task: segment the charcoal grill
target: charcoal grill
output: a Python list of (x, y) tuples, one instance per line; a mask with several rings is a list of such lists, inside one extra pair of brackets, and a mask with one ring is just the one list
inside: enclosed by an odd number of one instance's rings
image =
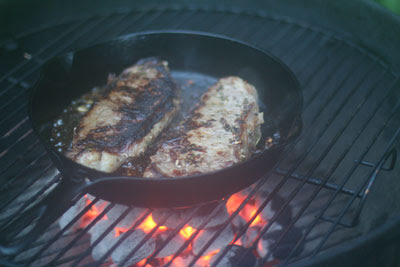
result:
[[(263, 190), (270, 192), (262, 197), (256, 212), (237, 234), (235, 240), (246, 234), (247, 229), (268, 204), (279, 196), (281, 200), (274, 214), (260, 231), (250, 246), (236, 255), (236, 262), (244, 263), (257, 247), (258, 241), (272, 232), (274, 223), (280, 221), (282, 226), (268, 252), (250, 263), (259, 266), (266, 264), (272, 255), (281, 254), (274, 263), (301, 265), (357, 265), (370, 266), (383, 262), (391, 266), (400, 263), (395, 255), (399, 249), (395, 241), (399, 239), (400, 223), (397, 191), (400, 185), (396, 179), (399, 175), (400, 169), (396, 164), (400, 130), (399, 54), (395, 48), (400, 44), (399, 19), (373, 4), (362, 1), (284, 1), (271, 1), (249, 4), (233, 1), (227, 6), (220, 3), (200, 1), (166, 3), (153, 1), (131, 3), (116, 1), (112, 5), (106, 1), (81, 1), (79, 9), (74, 9), (65, 1), (58, 1), (60, 5), (10, 6), (7, 22), (14, 22), (1, 35), (0, 74), (1, 136), (0, 167), (1, 175), (0, 230), (10, 223), (14, 217), (50, 191), (60, 178), (32, 131), (27, 115), (27, 91), (37, 78), (41, 64), (55, 55), (136, 31), (171, 29), (196, 30), (226, 35), (253, 44), (278, 56), (295, 72), (304, 90), (303, 133), (299, 140), (288, 148), (274, 170), (246, 191), (243, 202), (206, 242), (206, 246), (186, 264), (194, 264), (238, 215), (243, 208)], [(93, 199), (60, 231), (59, 224), (55, 224), (28, 248), (16, 255), (1, 256), (0, 263), (6, 265), (58, 266), (63, 264), (75, 266), (110, 263), (109, 257), (122, 241), (113, 246), (96, 261), (91, 257), (91, 250), (113, 230), (111, 226), (100, 237), (98, 243), (90, 244), (88, 234), (116, 204), (110, 203), (87, 225), (81, 229), (71, 231), (73, 224), (101, 200)], [(158, 248), (160, 252), (190, 219), (189, 215)], [(136, 246), (120, 264), (124, 264), (157, 230), (157, 226)], [(232, 246), (222, 247), (213, 264), (223, 261), (223, 257), (233, 250)], [(174, 253), (174, 257), (180, 257), (195, 234)], [(153, 210), (147, 209), (132, 228), (137, 227)], [(217, 205), (205, 215), (211, 220), (218, 212)], [(27, 230), (34, 222), (34, 218), (26, 218)], [(146, 260), (150, 265), (156, 258), (155, 254)], [(22, 232), (15, 236), (15, 242), (24, 237)], [(129, 213), (128, 209), (116, 220), (121, 220)], [(204, 222), (198, 226), (198, 231), (205, 227)], [(17, 14), (30, 14), (21, 19)], [(300, 233), (293, 237), (293, 229)], [(168, 218), (158, 223), (163, 224)]]

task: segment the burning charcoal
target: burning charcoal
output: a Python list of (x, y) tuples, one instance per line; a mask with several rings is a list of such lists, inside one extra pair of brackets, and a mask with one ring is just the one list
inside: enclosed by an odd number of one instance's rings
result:
[[(158, 258), (163, 258), (171, 255), (175, 253), (185, 241), (185, 240), (178, 232), (156, 256)], [(160, 234), (157, 240), (157, 244), (161, 244), (162, 243), (168, 238), (171, 233), (171, 231), (167, 231), (167, 232)]]
[[(185, 255), (179, 256), (172, 261), (171, 267), (176, 267), (189, 266), (190, 263), (194, 260), (194, 256), (191, 254), (183, 254)], [(200, 257), (194, 264), (193, 266), (196, 267), (203, 267), (210, 266), (210, 260), (212, 260), (215, 254), (211, 255), (209, 255)], [(170, 261), (168, 261), (168, 260), (163, 263), (165, 264)]]
[(241, 217), (242, 216), (237, 215), (232, 221), (231, 223), (234, 227), (236, 231), (238, 231), (244, 227), (246, 223), (246, 220)]
[(249, 227), (245, 233), (244, 233), (240, 239), (243, 247), (247, 248), (251, 246), (255, 240), (257, 238), (260, 231), (260, 228), (258, 227)]
[[(84, 209), (86, 205), (86, 199), (82, 197), (81, 199), (76, 202), (74, 206), (73, 206), (66, 212), (63, 215), (58, 222), (61, 229), (62, 229)], [(80, 227), (81, 223), (82, 217), (81, 217), (65, 232), (68, 233), (72, 232)]]
[[(275, 248), (272, 254), (273, 258), (282, 259), (286, 259), (291, 251), (302, 236), (302, 232), (299, 228), (293, 227), (283, 238), (276, 249)], [(267, 233), (261, 238), (257, 247), (257, 251), (260, 256), (264, 257), (268, 254), (269, 250), (273, 248), (283, 232), (283, 230), (279, 230)], [(298, 255), (303, 249), (303, 246), (300, 246), (295, 252), (294, 256)], [(271, 256), (266, 260), (272, 260)]]
[[(113, 221), (104, 219), (105, 220), (101, 220), (95, 224), (92, 228), (90, 228), (88, 232), (91, 236), (91, 244), (96, 241), (96, 240), (100, 235), (104, 233), (107, 228), (113, 223), (111, 222)], [(112, 233), (115, 231), (113, 230), (110, 232)]]
[[(194, 228), (199, 228), (201, 224), (207, 221), (207, 223), (204, 228), (212, 228), (221, 225), (230, 217), (226, 209), (225, 205), (222, 205), (219, 203), (201, 206), (194, 216), (186, 223)], [(191, 208), (189, 209), (176, 210), (166, 209), (158, 209), (153, 212), (153, 218), (156, 223), (161, 223), (164, 218), (169, 217), (163, 225), (167, 226), (168, 228), (175, 229), (178, 225), (184, 221), (188, 220), (194, 210)], [(208, 218), (209, 214), (214, 210), (215, 205), (219, 205), (216, 208), (215, 215), (210, 219)]]
[[(120, 227), (125, 228), (129, 228), (145, 213), (146, 209), (144, 208), (143, 208), (136, 207), (131, 209), (129, 213), (119, 222), (117, 226)], [(114, 221), (118, 219), (121, 215), (128, 207), (126, 206), (121, 205), (117, 204), (107, 213), (107, 215), (110, 219)]]
[[(245, 266), (255, 266), (256, 264), (256, 259), (255, 255), (251, 252), (246, 251), (248, 250), (247, 249), (241, 246), (235, 245), (231, 245), (229, 250), (224, 256), (218, 263), (217, 265), (218, 267)], [(211, 264), (213, 264), (220, 255), (221, 252), (214, 256), (211, 260)], [(248, 252), (246, 255), (243, 259), (242, 256), (247, 252)]]
[[(111, 231), (93, 248), (92, 253), (92, 257), (96, 260), (100, 260), (109, 249), (118, 241), (119, 237), (116, 237), (114, 231)], [(107, 220), (101, 220), (93, 227), (88, 231), (91, 235), (91, 244), (93, 244), (106, 229), (110, 224), (111, 223)]]
[[(179, 256), (173, 260), (172, 264), (169, 266), (173, 267), (177, 267), (188, 266), (190, 263), (194, 258), (194, 256), (189, 254), (184, 256)], [(196, 264), (193, 266), (198, 267), (201, 265)]]
[[(278, 194), (275, 194), (271, 201), (266, 206), (261, 213), (261, 217), (266, 221), (268, 222), (282, 207), (285, 203), (286, 202), (285, 198), (284, 198)], [(277, 222), (282, 225), (288, 225), (290, 222), (292, 218), (292, 209), (290, 205), (288, 205), (282, 212), (278, 218), (277, 217)], [(265, 199), (269, 194), (270, 193), (264, 190), (261, 192), (262, 196), (257, 199), (260, 201), (261, 206), (261, 202), (265, 200)]]
[(276, 211), (272, 209), (272, 205), (271, 200), (261, 212), (260, 214), (262, 219), (267, 222), (269, 222), (271, 218), (275, 215)]
[[(220, 249), (228, 245), (233, 240), (234, 236), (231, 225), (228, 225), (219, 235), (213, 242), (206, 250), (203, 254), (203, 255), (207, 255), (209, 253), (218, 249)], [(213, 236), (218, 230), (213, 230), (209, 229), (211, 230), (202, 230), (198, 236), (197, 236), (193, 242), (193, 253), (197, 255), (204, 246)]]
[[(142, 230), (138, 229), (131, 233), (129, 237), (125, 240), (115, 249), (111, 255), (113, 262), (117, 264), (121, 263), (131, 252), (142, 240), (146, 235)], [(138, 262), (148, 257), (154, 252), (155, 248), (155, 242), (153, 238), (150, 238), (136, 251), (134, 255), (130, 257), (128, 261), (123, 266), (129, 266)]]
[(182, 222), (185, 218), (185, 216), (189, 216), (189, 213), (185, 211), (176, 210), (168, 209), (157, 209), (152, 212), (152, 217), (154, 221), (158, 224), (161, 224), (166, 217), (168, 217), (168, 219), (162, 224), (169, 228), (173, 229)]

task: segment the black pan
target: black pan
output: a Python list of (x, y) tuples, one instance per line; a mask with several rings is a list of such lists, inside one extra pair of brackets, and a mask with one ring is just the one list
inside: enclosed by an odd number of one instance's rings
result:
[[(185, 207), (221, 199), (250, 185), (272, 169), (285, 145), (291, 141), (300, 133), (301, 125), (302, 93), (298, 82), (293, 74), (281, 61), (267, 53), (244, 43), (225, 37), (198, 32), (164, 31), (139, 33), (126, 36), (75, 52), (68, 53), (53, 59), (44, 65), (41, 77), (33, 89), (30, 105), (30, 117), (34, 130), (45, 146), (51, 158), (63, 177), (60, 183), (48, 196), (9, 227), (1, 232), (1, 236), (14, 232), (28, 216), (41, 216), (40, 221), (29, 235), (29, 239), (34, 239), (52, 222), (68, 209), (78, 194), (85, 192), (105, 200), (120, 204), (153, 207)], [(137, 177), (123, 177), (98, 171), (79, 165), (58, 152), (49, 142), (53, 122), (72, 101), (95, 86), (105, 85), (108, 73), (118, 73), (138, 60), (147, 57), (156, 57), (168, 61), (173, 76), (181, 83), (190, 79), (204, 87), (222, 77), (236, 75), (248, 81), (257, 88), (260, 100), (260, 107), (264, 114), (265, 123), (262, 128), (263, 139), (279, 132), (279, 140), (273, 147), (255, 155), (246, 161), (228, 168), (205, 174), (185, 177), (149, 179)], [(1, 247), (0, 251), (7, 254), (14, 253), (23, 246)]]

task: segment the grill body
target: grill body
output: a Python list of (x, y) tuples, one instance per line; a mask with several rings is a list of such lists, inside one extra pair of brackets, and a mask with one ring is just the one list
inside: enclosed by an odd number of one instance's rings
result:
[[(27, 208), (32, 201), (42, 196), (58, 181), (59, 177), (31, 129), (27, 116), (27, 91), (37, 78), (38, 71), (43, 63), (57, 54), (76, 49), (132, 32), (165, 29), (196, 30), (226, 35), (247, 42), (277, 55), (295, 72), (304, 90), (303, 133), (298, 142), (287, 149), (285, 156), (274, 171), (263, 178), (255, 188), (267, 188), (273, 194), (263, 200), (260, 210), (278, 193), (284, 197), (281, 214), (290, 206), (294, 214), (281, 238), (294, 226), (301, 228), (305, 246), (303, 254), (288, 256), (285, 263), (309, 265), (332, 264), (352, 265), (360, 264), (373, 266), (383, 259), (392, 266), (396, 263), (394, 242), (398, 237), (400, 225), (397, 190), (400, 186), (396, 180), (400, 173), (398, 165), (389, 172), (395, 154), (394, 149), (399, 147), (399, 103), (400, 99), (398, 75), (400, 57), (395, 48), (400, 46), (399, 19), (371, 4), (361, 1), (336, 1), (329, 3), (322, 1), (266, 1), (249, 4), (234, 1), (226, 5), (203, 1), (164, 3), (153, 1), (130, 3), (120, 1), (113, 4), (83, 1), (78, 11), (60, 0), (59, 5), (9, 6), (10, 13), (31, 14), (18, 21), (10, 16), (5, 20), (12, 23), (2, 35), (0, 72), (1, 148), (0, 154), (2, 203), (0, 209), (3, 227), (9, 216)], [(79, 248), (88, 242), (78, 234), (60, 234), (58, 224), (49, 228), (49, 237), (36, 242), (32, 250), (3, 260), (24, 264), (32, 261), (38, 265), (55, 264), (74, 264), (81, 254)], [(54, 243), (64, 244), (53, 250), (47, 248)], [(247, 195), (250, 200), (257, 190)], [(372, 253), (379, 256), (372, 258), (366, 256)]]

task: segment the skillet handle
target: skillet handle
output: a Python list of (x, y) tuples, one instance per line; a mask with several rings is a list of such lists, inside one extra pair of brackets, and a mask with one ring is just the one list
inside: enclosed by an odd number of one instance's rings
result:
[[(16, 219), (12, 220), (0, 230), (0, 254), (7, 255), (14, 255), (24, 250), (41, 235), (45, 232), (47, 228), (74, 204), (74, 200), (90, 183), (85, 184), (82, 180), (78, 181), (70, 179), (65, 179), (68, 177), (64, 177), (58, 185), (51, 192), (35, 205), (18, 215)], [(37, 218), (38, 218), (34, 227), (26, 234), (19, 238), (14, 243), (13, 240), (17, 235), (33, 222)]]

